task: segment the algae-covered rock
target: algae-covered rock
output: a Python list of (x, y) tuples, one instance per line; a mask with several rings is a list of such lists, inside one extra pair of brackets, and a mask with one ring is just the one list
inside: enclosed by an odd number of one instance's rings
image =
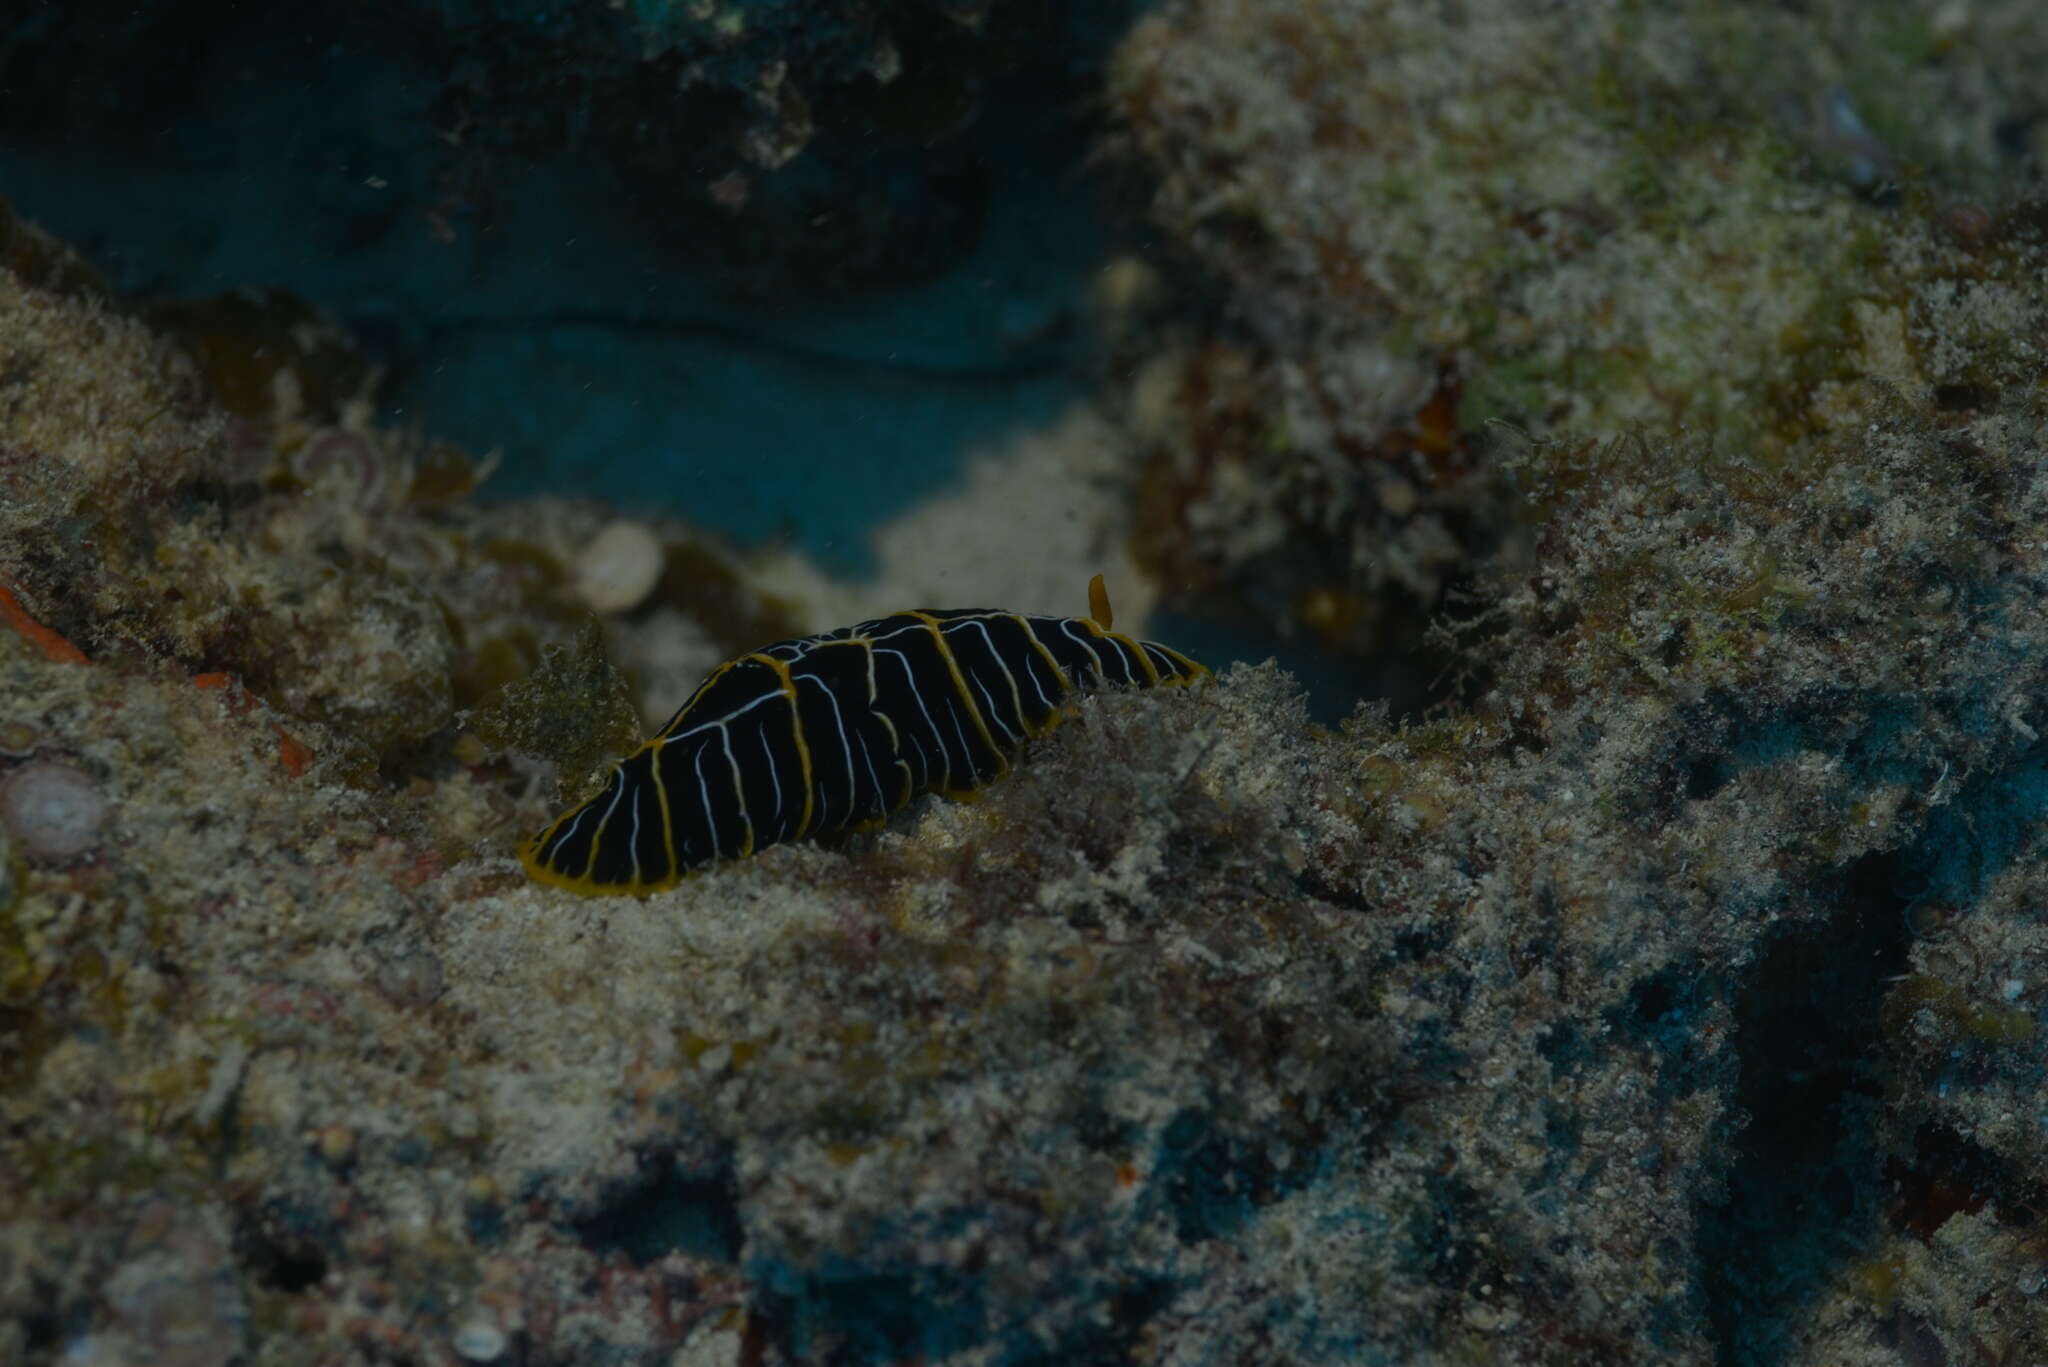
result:
[[(1979, 407), (1977, 387), (1927, 370), (1980, 367), (2001, 351), (2024, 360), (2032, 342), (2002, 321), (2038, 277), (2023, 186), (2040, 175), (2040, 93), (2026, 73), (2048, 61), (2048, 34), (2027, 6), (1691, 4), (1553, 7), (1374, 0), (1312, 5), (1184, 0), (1138, 22), (1121, 44), (1110, 83), (1124, 157), (1149, 180), (1152, 218), (1214, 279), (1233, 323), (1219, 334), (1174, 338), (1134, 372), (1132, 414), (1153, 449), (1142, 508), (1159, 566), (1272, 603), (1330, 643), (1361, 651), (1400, 643), (1444, 592), (1515, 529), (1490, 464), (1500, 430), (1609, 439), (1637, 430), (1688, 430), (1752, 461), (1776, 466), (1879, 415), (1892, 388), (1933, 382), (1957, 410)], [(1349, 594), (1382, 606), (1336, 614)]]
[[(646, 899), (584, 900), (524, 879), (512, 853), (556, 809), (547, 763), (572, 786), (635, 738), (641, 711), (612, 653), (673, 687), (685, 664), (799, 620), (807, 604), (651, 516), (666, 570), (643, 606), (592, 624), (567, 568), (618, 510), (548, 498), (478, 510), (457, 478), (404, 498), (432, 449), (339, 416), (388, 484), (293, 469), (281, 428), (253, 472), (188, 362), (103, 301), (0, 275), (11, 390), (0, 435), (0, 787), (81, 773), (103, 803), (89, 843), (47, 858), (0, 829), (0, 1349), (10, 1361), (813, 1363), (1952, 1362), (2043, 1359), (2044, 1026), (2048, 457), (2038, 185), (1974, 130), (2039, 33), (1993, 6), (1888, 59), (1830, 9), (1756, 16), (1781, 51), (1764, 65), (1704, 10), (1519, 17), (1498, 8), (1174, 5), (1129, 41), (1162, 72), (1160, 129), (1192, 139), (1189, 90), (1221, 92), (1201, 140), (1246, 162), (1186, 160), (1163, 221), (1240, 290), (1248, 336), (1163, 335), (1123, 414), (1142, 429), (1181, 394), (1198, 412), (1184, 484), (1115, 469), (1116, 442), (1011, 453), (892, 542), (967, 546), (992, 508), (1091, 469), (1141, 505), (1060, 533), (1066, 559), (1122, 527), (1155, 558), (1292, 553), (1296, 536), (1261, 482), (1343, 455), (1362, 484), (1306, 505), (1330, 531), (1432, 575), (1460, 567), (1468, 609), (1436, 628), (1474, 682), (1419, 720), (1364, 706), (1335, 731), (1314, 727), (1282, 670), (1225, 662), (1203, 688), (1094, 695), (975, 803), (928, 801), (837, 847), (785, 843)], [(1856, 179), (1874, 155), (1825, 99), (1731, 140), (1726, 117), (1780, 81), (1840, 80), (1858, 110), (1894, 75), (1917, 126), (1859, 125), (1894, 164), (1945, 148), (1934, 184), (1991, 199), (1982, 220)], [(1388, 174), (1434, 147), (1449, 221), (1435, 256), (1413, 222), (1300, 255), (1292, 216), (1343, 175)], [(1337, 373), (1420, 457), (1365, 443), (1311, 396)], [(1488, 438), (1457, 413), (1522, 360), (1527, 420)], [(1196, 215), (1198, 185), (1225, 199), (1264, 187), (1269, 235)], [(1477, 327), (1544, 297), (1562, 340)], [(1826, 126), (1847, 158), (1808, 173), (1784, 159)], [(1352, 85), (1302, 56), (1316, 41), (1352, 57)], [(1377, 91), (1380, 146), (1347, 103)], [(1708, 348), (1759, 343), (1710, 376)], [(1275, 425), (1296, 398), (1325, 428)], [(1299, 174), (1261, 182), (1277, 147)]]

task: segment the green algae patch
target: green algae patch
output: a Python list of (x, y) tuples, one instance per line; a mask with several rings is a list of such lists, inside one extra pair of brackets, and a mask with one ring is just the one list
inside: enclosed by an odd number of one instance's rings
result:
[(529, 675), (502, 685), (494, 697), (470, 714), (469, 727), (488, 746), (547, 760), (559, 766), (558, 795), (565, 803), (590, 788), (601, 769), (640, 743), (640, 722), (632, 705), (627, 681), (606, 656), (601, 628), (593, 620), (570, 645), (549, 648)]
[(730, 561), (702, 545), (677, 540), (665, 546), (662, 572), (653, 594), (654, 600), (690, 615), (727, 654), (736, 655), (771, 642), (802, 634), (790, 606), (771, 594), (760, 593), (745, 583)]
[(2032, 1012), (2010, 1005), (1972, 1001), (1957, 984), (1931, 974), (1919, 974), (1897, 985), (1885, 1000), (1885, 1018), (1888, 1029), (1901, 1037), (1912, 1028), (1916, 1017), (1923, 1011), (1950, 1037), (1992, 1046), (2019, 1046), (2033, 1042), (2037, 1025)]
[(369, 394), (375, 370), (344, 329), (307, 300), (284, 288), (238, 291), (203, 299), (158, 301), (145, 311), (144, 320), (187, 352), (212, 397), (224, 410), (250, 422), (268, 422), (278, 415), (280, 386), (288, 386), (295, 414), (319, 423), (338, 420), (345, 404)]
[(454, 443), (437, 440), (427, 442), (414, 462), (406, 497), (416, 506), (426, 509), (438, 509), (458, 504), (481, 485), (489, 472), (487, 464), (479, 462)]

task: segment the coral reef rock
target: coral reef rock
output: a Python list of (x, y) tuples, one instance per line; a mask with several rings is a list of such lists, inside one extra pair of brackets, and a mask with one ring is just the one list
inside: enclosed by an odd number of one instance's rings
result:
[[(0, 1358), (10, 1362), (666, 1364), (1964, 1363), (2048, 1361), (2048, 385), (2048, 210), (2021, 89), (2047, 41), (2035, 6), (1881, 6), (1890, 24), (1850, 24), (1848, 5), (1656, 8), (1207, 1), (1166, 5), (1130, 35), (1114, 93), (1161, 181), (1161, 223), (1237, 301), (1238, 335), (1139, 326), (1128, 417), (1185, 426), (1135, 486), (1134, 554), (1153, 565), (1298, 545), (1310, 468), (1349, 458), (1358, 484), (1311, 507), (1328, 537), (1389, 558), (1331, 581), (1351, 594), (1457, 573), (1470, 609), (1438, 626), (1471, 682), (1419, 720), (1369, 705), (1322, 729), (1277, 666), (1225, 663), (1202, 689), (1095, 695), (979, 803), (926, 802), (838, 846), (782, 845), (647, 899), (582, 900), (524, 879), (512, 851), (637, 732), (642, 671), (672, 679), (803, 616), (680, 522), (626, 509), (663, 548), (661, 578), (594, 624), (575, 561), (619, 511), (553, 498), (476, 506), (466, 458), (356, 420), (232, 422), (210, 372), (107, 298), (85, 266), (10, 217), (0, 292), (0, 781), (9, 795), (77, 773), (104, 813), (53, 851), (47, 801), (0, 828)], [(995, 464), (959, 500), (975, 518), (1014, 480)], [(1916, 161), (1935, 168), (1889, 197), (1873, 182)]]

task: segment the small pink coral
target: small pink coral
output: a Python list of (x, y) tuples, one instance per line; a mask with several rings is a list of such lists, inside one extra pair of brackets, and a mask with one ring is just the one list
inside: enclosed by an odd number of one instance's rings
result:
[(0, 780), (0, 820), (26, 857), (43, 862), (61, 862), (78, 857), (96, 845), (109, 807), (96, 782), (78, 767), (40, 759), (19, 767)]

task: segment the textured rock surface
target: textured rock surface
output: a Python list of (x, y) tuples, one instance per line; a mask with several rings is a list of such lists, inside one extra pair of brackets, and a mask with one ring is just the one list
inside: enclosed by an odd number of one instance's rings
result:
[[(1149, 179), (1153, 218), (1225, 288), (1229, 326), (1189, 336), (1139, 371), (1131, 402), (1153, 447), (1145, 511), (1158, 563), (1281, 607), (1334, 645), (1383, 650), (1410, 620), (1384, 606), (1389, 586), (1432, 606), (1501, 532), (1487, 428), (1596, 437), (1687, 427), (1772, 464), (1870, 415), (1873, 385), (1970, 386), (1943, 370), (1988, 359), (1934, 339), (1955, 327), (1994, 328), (2006, 308), (1978, 291), (2024, 289), (2024, 260), (2001, 260), (1997, 209), (2048, 163), (2036, 70), (2048, 57), (2048, 30), (2029, 4), (1450, 5), (1383, 0), (1297, 5), (1246, 0), (1188, 0), (1163, 6), (1124, 39), (1110, 83), (1123, 156)], [(1932, 239), (1976, 250), (1967, 287), (1918, 291)]]
[[(203, 374), (103, 301), (47, 241), (0, 275), (0, 581), (43, 633), (0, 629), (0, 769), (59, 764), (89, 777), (107, 806), (96, 844), (68, 861), (35, 860), (0, 836), (0, 1357), (20, 1361), (693, 1363), (2024, 1362), (2048, 1356), (2047, 862), (2048, 472), (2042, 219), (2028, 170), (2002, 198), (1975, 91), (2039, 35), (2020, 23), (1974, 36), (1935, 72), (1964, 92), (1919, 133), (1989, 205), (1963, 221), (1936, 195), (1889, 206), (1793, 165), (1783, 183), (1862, 263), (1825, 366), (1801, 370), (1798, 336), (1756, 332), (1770, 413), (1727, 387), (1728, 432), (1624, 431), (1637, 400), (1721, 343), (1686, 332), (1604, 369), (1579, 410), (1543, 410), (1519, 437), (1441, 421), (1496, 492), (1464, 513), (1502, 555), (1449, 550), (1478, 605), (1443, 632), (1474, 678), (1464, 700), (1402, 725), (1367, 707), (1334, 732), (1311, 727), (1285, 674), (1241, 665), (1192, 694), (1097, 697), (978, 804), (931, 803), (846, 848), (781, 847), (650, 900), (582, 901), (525, 883), (510, 850), (649, 711), (724, 651), (840, 617), (846, 594), (789, 565), (749, 567), (679, 526), (649, 521), (668, 559), (647, 604), (590, 630), (569, 566), (612, 514), (555, 500), (478, 509), (458, 457), (358, 425), (347, 462), (292, 461), (313, 430), (290, 419), (231, 426)], [(1250, 53), (1262, 127), (1315, 128), (1263, 41), (1286, 10), (1327, 27), (1424, 22), (1433, 10), (1214, 4), (1171, 7), (1131, 38), (1135, 59), (1229, 74), (1218, 36)], [(1102, 472), (1087, 527), (1170, 543), (1100, 425), (1075, 422), (1070, 453), (1026, 443), (905, 534), (941, 538), (1052, 470)], [(1130, 345), (1210, 358), (1266, 403), (1275, 354), (1183, 324)], [(1809, 278), (1804, 235), (1729, 224), (1742, 279)], [(1334, 340), (1290, 339), (1302, 364), (1349, 364), (1371, 328), (1340, 318)], [(1323, 510), (1346, 545), (1400, 504), (1384, 495)], [(1507, 20), (1467, 6), (1462, 49), (1484, 72)], [(1732, 166), (1727, 214), (1770, 204), (1764, 161)], [(1527, 20), (1513, 60), (1539, 72), (1566, 30)], [(1383, 61), (1373, 81), (1441, 79), (1434, 55)], [(1243, 268), (1241, 288), (1285, 316), (1291, 286)], [(1633, 161), (1600, 153), (1578, 183), (1603, 196)], [(1607, 280), (1637, 318), (1670, 279)], [(1476, 391), (1502, 354), (1475, 345), (1459, 362)], [(1284, 479), (1323, 459), (1305, 446), (1271, 448)], [(1199, 256), (1207, 229), (1168, 222)], [(1437, 193), (1473, 194), (1453, 164)]]

